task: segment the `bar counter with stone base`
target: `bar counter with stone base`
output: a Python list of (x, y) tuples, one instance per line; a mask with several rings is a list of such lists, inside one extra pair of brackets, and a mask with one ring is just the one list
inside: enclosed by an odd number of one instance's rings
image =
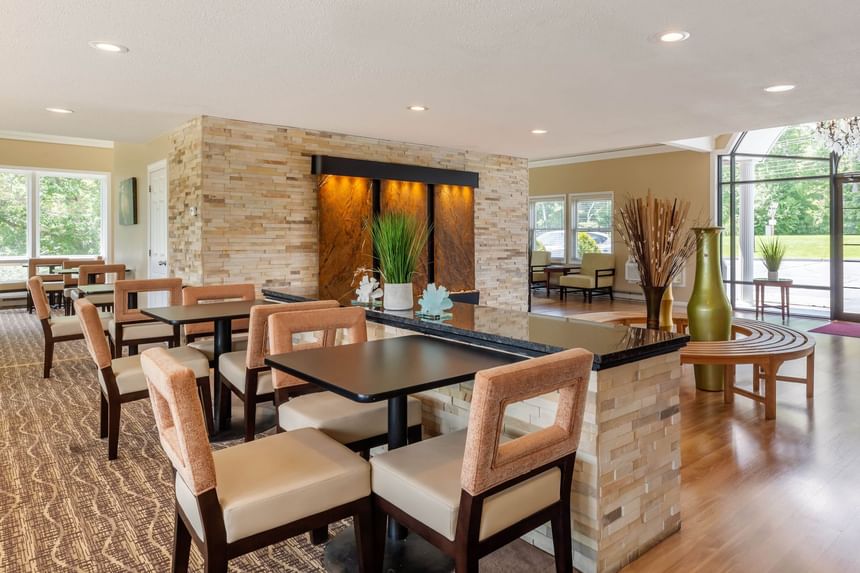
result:
[[(615, 572), (680, 528), (680, 351), (689, 337), (664, 332), (595, 323), (455, 302), (451, 318), (442, 322), (417, 319), (413, 311), (395, 312), (368, 309), (369, 335), (376, 338), (422, 333), (532, 357), (580, 346), (595, 354), (581, 441), (577, 453), (572, 496), (572, 528), (575, 567), (585, 573)], [(461, 430), (467, 426), (472, 387), (469, 382), (418, 394), (424, 405), (424, 432), (430, 436)], [(505, 429), (512, 438), (551, 424), (555, 417), (556, 395), (544, 395), (507, 407)], [(551, 554), (552, 542), (548, 523), (527, 535), (525, 539)], [(267, 298), (283, 302), (309, 300), (280, 289), (263, 289)]]

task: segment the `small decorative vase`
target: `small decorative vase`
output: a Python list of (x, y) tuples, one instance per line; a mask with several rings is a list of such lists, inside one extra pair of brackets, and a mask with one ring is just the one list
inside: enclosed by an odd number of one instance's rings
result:
[(384, 309), (399, 311), (412, 309), (414, 305), (413, 298), (413, 288), (412, 283), (385, 283), (383, 289), (384, 289), (383, 302)]
[(774, 281), (778, 280), (779, 276), (779, 274), (778, 270), (776, 271), (768, 271), (768, 277), (767, 277), (769, 281)]
[[(687, 310), (691, 340), (696, 341), (714, 341), (729, 340), (731, 334), (732, 310), (723, 285), (719, 253), (719, 240), (722, 227), (693, 228), (697, 239), (697, 262), (694, 289), (688, 303)], [(721, 391), (723, 387), (724, 369), (723, 365), (694, 365), (696, 388), (707, 391)]]
[(660, 325), (661, 307), (666, 287), (660, 286), (647, 286), (643, 285), (642, 288), (645, 296), (647, 313), (646, 327), (649, 329), (658, 329)]
[(673, 311), (674, 299), (672, 286), (670, 283), (665, 290), (661, 304), (659, 326), (661, 330), (672, 331), (674, 327), (673, 316)]

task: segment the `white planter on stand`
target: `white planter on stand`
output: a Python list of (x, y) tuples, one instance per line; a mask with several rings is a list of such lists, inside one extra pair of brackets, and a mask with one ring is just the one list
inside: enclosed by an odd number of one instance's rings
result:
[(768, 271), (768, 280), (772, 281), (776, 281), (779, 277), (777, 276), (779, 275), (778, 271)]
[(399, 311), (412, 309), (414, 304), (413, 299), (413, 290), (412, 283), (397, 283), (393, 284), (385, 283), (384, 287), (383, 305), (386, 310), (394, 310)]

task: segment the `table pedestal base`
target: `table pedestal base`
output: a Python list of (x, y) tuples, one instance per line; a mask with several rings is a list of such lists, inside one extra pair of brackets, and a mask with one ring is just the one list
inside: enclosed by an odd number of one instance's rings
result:
[[(452, 573), (454, 566), (454, 561), (418, 535), (410, 533), (407, 538), (401, 541), (386, 539), (385, 557), (382, 572), (387, 573), (415, 572), (428, 573)], [(328, 542), (325, 548), (325, 570), (329, 573), (355, 573), (359, 571), (354, 529), (350, 526), (339, 533)]]

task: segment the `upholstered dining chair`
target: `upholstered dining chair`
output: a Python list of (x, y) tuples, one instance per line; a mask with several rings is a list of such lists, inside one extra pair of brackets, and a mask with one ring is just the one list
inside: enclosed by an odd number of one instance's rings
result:
[(264, 305), (252, 307), (249, 320), (249, 331), (246, 349), (225, 353), (220, 356), (217, 372), (221, 378), (215, 382), (222, 385), (219, 419), (224, 419), (229, 416), (231, 395), (235, 394), (244, 404), (245, 442), (252, 441), (256, 433), (256, 404), (273, 401), (272, 371), (263, 363), (267, 352), (267, 339), (268, 317), (274, 313), (304, 311), (333, 308), (340, 305), (335, 301), (310, 301), (297, 303)]
[[(121, 406), (126, 403), (146, 398), (148, 394), (146, 381), (142, 369), (139, 355), (111, 359), (107, 338), (99, 326), (98, 312), (95, 306), (85, 298), (74, 302), (77, 318), (80, 322), (89, 353), (97, 367), (101, 398), (100, 403), (100, 438), (108, 438), (108, 460), (117, 459), (119, 437)], [(210, 434), (214, 432), (208, 360), (197, 351), (184, 346), (166, 350), (167, 354), (192, 372), (192, 388), (201, 396), (196, 406), (199, 412), (202, 406), (206, 427)]]
[[(110, 276), (112, 283), (121, 280), (125, 280), (126, 268), (124, 264), (96, 264), (91, 263), (78, 266), (78, 274), (77, 283), (78, 287), (85, 286), (92, 284), (104, 284)], [(113, 310), (114, 300), (114, 296), (112, 293), (88, 294), (87, 299), (94, 304), (97, 308)], [(78, 289), (72, 289), (70, 294), (72, 302), (80, 297)]]
[(187, 572), (192, 540), (202, 554), (206, 573), (227, 573), (230, 559), (351, 516), (355, 521), (360, 571), (368, 573), (374, 569), (370, 491), (370, 469), (367, 462), (321, 432), (308, 428), (272, 436), (212, 452), (205, 434), (204, 424), (192, 390), (194, 374), (173, 359), (166, 349), (154, 348), (144, 352), (141, 358), (162, 446), (175, 471), (175, 531), (171, 572)]
[[(64, 286), (63, 281), (63, 276), (55, 273), (51, 273), (52, 267), (61, 267), (65, 257), (42, 257), (28, 259), (28, 278), (38, 275), (43, 281), (44, 289), (49, 300), (52, 304), (57, 302), (57, 298), (63, 291)], [(32, 313), (34, 309), (34, 303), (28, 291), (27, 307), (28, 313)], [(43, 273), (38, 272), (41, 269), (48, 269), (49, 272)]]
[[(44, 342), (44, 356), (43, 377), (48, 379), (52, 367), (54, 348), (55, 343), (67, 341), (82, 340), (84, 336), (79, 321), (74, 317), (69, 316), (55, 317), (51, 315), (51, 308), (40, 276), (31, 276), (27, 283), (28, 291), (33, 302), (36, 314), (42, 326)], [(106, 333), (111, 315), (107, 313), (100, 313), (99, 318), (102, 331)]]
[[(314, 386), (276, 369), (273, 373), (276, 406), (278, 411), (278, 430), (290, 431), (303, 427), (315, 427), (368, 459), (370, 449), (387, 443), (387, 402), (359, 403), (330, 392), (307, 392)], [(269, 318), (269, 354), (279, 354), (303, 349), (294, 345), (296, 337), (306, 333), (323, 331), (322, 346), (333, 346), (336, 342), (338, 331), (342, 331), (349, 344), (367, 341), (366, 317), (363, 308), (345, 308), (272, 314)], [(412, 443), (420, 441), (422, 432), (422, 406), (419, 400), (409, 397), (407, 403), (408, 441)]]
[[(73, 300), (72, 295), (77, 292), (76, 288), (78, 285), (78, 277), (73, 274), (63, 274), (63, 307), (65, 316), (70, 316), (72, 312), (72, 308)], [(68, 259), (63, 261), (62, 266), (63, 270), (77, 270), (81, 265), (94, 264), (102, 264), (102, 258), (100, 255), (98, 258), (76, 259)]]
[(114, 283), (114, 318), (109, 324), (109, 330), (112, 356), (120, 358), (123, 354), (123, 346), (129, 346), (129, 355), (136, 355), (140, 344), (167, 342), (170, 347), (179, 347), (180, 334), (179, 327), (155, 321), (143, 314), (139, 309), (129, 308), (129, 293), (152, 293), (165, 292), (169, 294), (169, 306), (181, 305), (182, 282), (180, 278), (121, 280)]
[[(468, 429), (407, 446), (371, 458), (372, 484), (376, 514), (376, 551), (381, 551), (385, 538), (385, 514), (389, 515), (455, 559), (456, 573), (477, 573), (479, 559), (548, 521), (551, 525), (557, 572), (572, 572), (570, 497), (575, 456), (580, 436), (593, 354), (581, 349), (576, 349), (479, 372), (475, 378)], [(558, 406), (554, 424), (510, 441), (504, 440), (502, 434), (505, 410), (510, 404), (557, 391)]]
[[(223, 302), (232, 300), (253, 301), (256, 297), (256, 291), (254, 283), (242, 284), (209, 285), (203, 286), (188, 286), (182, 289), (182, 305), (192, 305), (210, 302)], [(211, 364), (214, 359), (214, 322), (198, 323), (184, 325), (184, 330), (187, 344), (205, 354), (209, 359)], [(249, 325), (249, 319), (232, 320), (232, 330), (234, 334), (232, 342), (233, 350), (238, 351), (247, 349), (247, 336), (242, 335), (248, 331)]]
[(545, 267), (551, 264), (551, 253), (548, 251), (532, 251), (531, 256), (529, 272), (529, 284), (533, 287), (536, 285), (546, 284), (547, 278), (546, 272), (544, 270)]

